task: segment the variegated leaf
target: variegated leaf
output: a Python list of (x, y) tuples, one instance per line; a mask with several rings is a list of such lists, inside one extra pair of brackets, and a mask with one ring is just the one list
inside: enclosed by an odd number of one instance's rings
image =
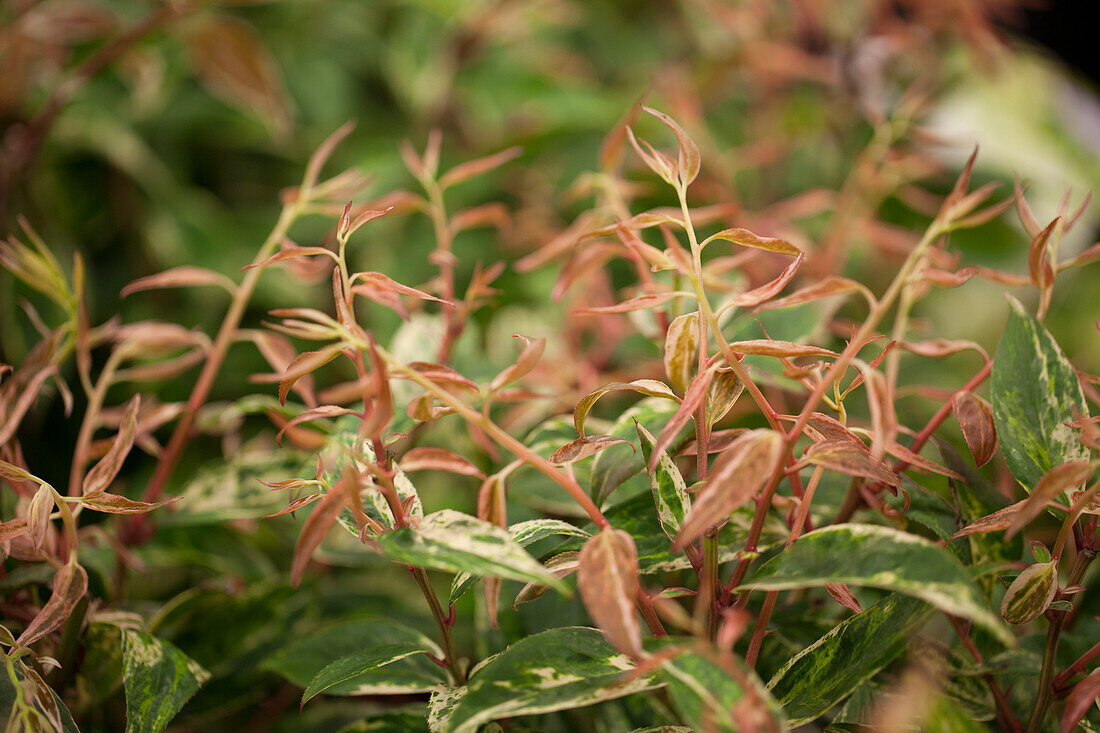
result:
[[(662, 452), (655, 470), (649, 473), (650, 485), (661, 526), (667, 536), (671, 539), (675, 538), (691, 508), (691, 503), (685, 480), (677, 467), (667, 453)], [(641, 424), (637, 424), (637, 430), (641, 444), (644, 462), (649, 465), (650, 455), (653, 450), (655, 439)]]

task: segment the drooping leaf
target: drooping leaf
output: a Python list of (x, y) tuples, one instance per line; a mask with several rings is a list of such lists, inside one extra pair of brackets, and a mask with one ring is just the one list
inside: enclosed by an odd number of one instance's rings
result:
[(228, 278), (221, 274), (210, 270), (193, 266), (184, 265), (135, 280), (130, 283), (121, 290), (120, 297), (124, 298), (133, 293), (147, 290), (169, 288), (200, 286), (217, 286), (227, 290), (231, 294), (236, 290), (236, 284)]
[(758, 235), (744, 228), (729, 228), (721, 231), (707, 238), (700, 246), (704, 246), (714, 240), (724, 240), (741, 246), (773, 252), (797, 257), (802, 254), (801, 250), (786, 240)]
[(1072, 461), (1056, 466), (1044, 474), (1040, 480), (1033, 487), (1031, 493), (1013, 517), (1006, 531), (1006, 537), (1010, 538), (1041, 513), (1047, 505), (1068, 490), (1075, 489), (1090, 479), (1095, 471), (1095, 463), (1087, 460)]
[(667, 681), (669, 694), (682, 719), (697, 731), (728, 731), (751, 730), (776, 732), (788, 729), (784, 723), (784, 715), (776, 701), (756, 675), (731, 655), (704, 654), (687, 652), (679, 655), (661, 665), (661, 678)]
[(316, 674), (302, 695), (302, 706), (317, 695), (372, 671), (379, 670), (390, 664), (414, 655), (429, 653), (430, 649), (418, 641), (404, 641), (387, 643), (356, 651), (329, 664)]
[(613, 649), (598, 630), (584, 627), (567, 627), (553, 629), (524, 638), (490, 661), (471, 677), (465, 695), (453, 708), (443, 730), (447, 733), (473, 733), (481, 725), (500, 718), (540, 714), (583, 707), (657, 687), (661, 684), (652, 676), (641, 676), (625, 683), (622, 677), (634, 668), (629, 658)]
[[(444, 654), (436, 644), (421, 632), (389, 620), (364, 618), (345, 621), (313, 633), (290, 640), (286, 646), (266, 659), (262, 664), (263, 668), (277, 673), (302, 688), (308, 687), (321, 671), (334, 662), (345, 657), (350, 650), (375, 648), (383, 641), (390, 644), (406, 644), (427, 650), (440, 659)], [(423, 655), (413, 655), (380, 667), (368, 670), (325, 689), (327, 695), (411, 694), (429, 691), (448, 682), (446, 672)]]
[(66, 621), (79, 601), (87, 591), (88, 577), (83, 567), (76, 563), (75, 555), (71, 555), (69, 561), (57, 570), (52, 581), (52, 593), (48, 601), (30, 622), (17, 639), (19, 645), (28, 646), (52, 631)]
[(578, 586), (585, 609), (613, 647), (635, 659), (642, 657), (640, 626), (635, 609), (634, 601), (640, 589), (637, 551), (632, 538), (627, 532), (607, 527), (586, 541), (578, 557)]
[(1076, 438), (1074, 430), (1066, 425), (1076, 419), (1075, 413), (1088, 414), (1083, 394), (1074, 369), (1048, 331), (1013, 298), (1009, 297), (1010, 312), (996, 355), (992, 372), (991, 389), (995, 425), (1008, 466), (1028, 491), (1032, 490), (1044, 475), (1054, 467), (1071, 461), (1088, 459), (1088, 453)]
[(861, 612), (845, 620), (785, 664), (768, 683), (768, 687), (788, 716), (790, 726), (796, 726), (811, 722), (826, 712), (904, 651), (910, 641), (932, 614), (934, 608), (918, 599), (899, 593), (893, 593)]
[(990, 631), (1006, 645), (1014, 646), (1014, 638), (987, 606), (965, 567), (946, 550), (920, 537), (885, 527), (869, 525), (844, 524), (826, 527), (807, 534), (759, 568), (740, 589), (785, 590), (842, 582), (852, 586), (864, 586), (899, 592), (916, 597), (948, 613), (970, 619)]
[(900, 481), (895, 473), (859, 444), (845, 440), (816, 443), (809, 447), (805, 454), (805, 460), (812, 464), (849, 475), (863, 477), (894, 486), (901, 486)]
[(209, 674), (199, 665), (176, 647), (145, 632), (122, 628), (123, 678), (126, 700), (126, 733), (160, 733), (189, 699), (209, 679)]
[[(675, 538), (691, 508), (691, 501), (687, 491), (686, 483), (676, 464), (663, 452), (655, 469), (649, 473), (650, 483), (659, 520), (666, 535), (671, 539)], [(637, 430), (642, 448), (644, 461), (648, 466), (655, 441), (654, 437), (641, 424), (637, 424)]]
[(128, 403), (117, 434), (107, 454), (85, 475), (82, 486), (82, 493), (87, 494), (105, 490), (110, 485), (121, 469), (123, 463), (132, 448), (137, 433), (137, 416), (140, 405), (140, 396), (136, 395)]
[(101, 491), (97, 491), (81, 496), (80, 503), (91, 510), (114, 514), (136, 514), (149, 512), (166, 505), (178, 499), (178, 496), (156, 502), (147, 502), (130, 499), (126, 497)]
[(458, 573), (467, 572), (478, 575), (544, 583), (564, 593), (569, 591), (562, 582), (549, 573), (514, 541), (505, 530), (471, 516), (447, 509), (425, 516), (416, 529), (408, 528), (387, 532), (377, 537), (375, 541), (380, 552), (389, 559), (410, 565)]

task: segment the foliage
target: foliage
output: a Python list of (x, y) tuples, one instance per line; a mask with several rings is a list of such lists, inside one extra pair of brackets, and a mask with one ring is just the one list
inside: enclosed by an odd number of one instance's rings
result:
[[(1100, 508), (1097, 335), (1074, 307), (1095, 286), (1088, 200), (1048, 202), (1048, 179), (995, 196), (1004, 149), (959, 161), (935, 121), (959, 94), (1022, 68), (1034, 79), (1035, 59), (996, 40), (985, 4), (906, 3), (907, 23), (892, 3), (352, 2), (15, 2), (0, 11), (5, 155), (0, 185), (0, 551), (1, 712), (10, 730), (419, 730), (776, 731), (807, 723), (831, 730), (1091, 730), (1100, 728), (1096, 557)], [(1047, 95), (1030, 96), (1022, 140), (1074, 183), (1095, 174)]]

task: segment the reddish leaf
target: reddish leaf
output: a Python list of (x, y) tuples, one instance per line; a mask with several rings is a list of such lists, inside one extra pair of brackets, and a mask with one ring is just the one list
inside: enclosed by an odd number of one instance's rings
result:
[(576, 439), (556, 451), (550, 456), (549, 461), (555, 464), (565, 464), (584, 460), (615, 444), (625, 443), (634, 446), (630, 441), (610, 435), (595, 435)]
[(16, 641), (19, 646), (28, 646), (58, 627), (68, 619), (76, 605), (86, 592), (88, 580), (85, 570), (75, 562), (75, 556), (71, 556), (68, 562), (56, 571), (52, 585), (53, 592), (49, 600), (31, 621)]
[(967, 350), (973, 350), (987, 357), (987, 353), (983, 347), (975, 342), (966, 340), (929, 339), (921, 342), (901, 342), (897, 345), (904, 350), (917, 355), (932, 358), (943, 358), (960, 353)]
[[(649, 143), (636, 137), (632, 129), (628, 125), (627, 132), (628, 138), (638, 155), (649, 168), (670, 185), (676, 186), (678, 182), (676, 174), (677, 163), (668, 156), (652, 147)], [(646, 150), (641, 149), (643, 144)]]
[(0, 523), (0, 542), (4, 542), (27, 534), (29, 530), (28, 522), (26, 518), (18, 518)]
[(476, 383), (447, 366), (426, 362), (411, 362), (408, 366), (437, 385), (457, 387), (475, 392), (479, 389)]
[(1031, 283), (1041, 289), (1049, 285), (1053, 280), (1053, 271), (1050, 261), (1048, 250), (1052, 234), (1060, 222), (1061, 218), (1056, 218), (1034, 237), (1029, 246), (1029, 270)]
[(1028, 500), (1023, 500), (977, 520), (956, 532), (950, 539), (953, 540), (957, 538), (973, 534), (981, 534), (1008, 529), (1014, 518), (1023, 508)]
[(148, 502), (133, 500), (123, 496), (101, 491), (97, 491), (80, 496), (80, 503), (92, 510), (113, 514), (139, 514), (148, 512), (164, 506), (180, 498), (176, 497), (152, 503)]
[[(575, 551), (567, 551), (549, 558), (544, 564), (544, 569), (557, 578), (563, 578), (577, 571), (579, 560), (579, 553)], [(530, 581), (520, 591), (514, 599), (513, 608), (516, 608), (519, 604), (534, 601), (543, 595), (549, 590), (549, 586)]]
[(276, 138), (284, 135), (290, 123), (290, 113), (277, 67), (269, 51), (250, 27), (225, 15), (205, 14), (201, 23), (195, 24), (187, 40), (188, 55), (199, 78), (211, 91), (231, 104), (250, 108), (270, 121)]
[(318, 493), (304, 496), (297, 499), (289, 503), (287, 507), (275, 513), (264, 516), (263, 519), (272, 518), (295, 512), (296, 510), (305, 507), (326, 495)]
[(41, 551), (44, 545), (49, 527), (49, 518), (55, 504), (53, 490), (47, 485), (41, 485), (32, 498), (27, 507), (27, 525), (31, 546), (36, 553)]
[(225, 289), (232, 294), (236, 289), (236, 284), (228, 278), (218, 273), (202, 268), (184, 265), (167, 270), (157, 274), (137, 279), (130, 283), (121, 290), (120, 297), (124, 298), (133, 293), (142, 291), (155, 289), (200, 286), (217, 286)]
[(703, 403), (715, 373), (724, 362), (717, 360), (706, 369), (694, 377), (685, 393), (681, 404), (662, 430), (657, 439), (652, 449), (648, 467), (649, 472), (653, 473), (661, 456)]
[(678, 157), (677, 170), (681, 184), (686, 189), (696, 178), (701, 166), (701, 158), (698, 148), (687, 134), (672, 118), (665, 114), (649, 107), (643, 107), (644, 111), (662, 121), (676, 136), (678, 143)]
[(838, 356), (835, 352), (819, 347), (783, 341), (766, 339), (757, 339), (730, 343), (730, 348), (737, 353), (770, 356), (785, 358), (807, 356)]
[(953, 403), (954, 414), (959, 424), (966, 442), (975, 460), (977, 466), (983, 466), (993, 457), (998, 446), (998, 442), (991, 405), (984, 399), (968, 391), (956, 393)]
[(429, 447), (418, 447), (410, 450), (403, 455), (400, 462), (401, 469), (407, 472), (412, 472), (426, 470), (433, 470), (444, 471), (456, 474), (484, 478), (484, 473), (474, 465), (466, 459), (448, 450)]
[(835, 296), (860, 291), (869, 302), (875, 302), (874, 297), (866, 287), (855, 281), (840, 277), (827, 277), (816, 283), (796, 291), (790, 295), (776, 300), (769, 301), (757, 307), (757, 312), (791, 306), (816, 301)]
[(1055, 467), (1046, 473), (1032, 489), (1030, 494), (1012, 520), (1006, 531), (1006, 539), (1010, 538), (1041, 513), (1048, 503), (1067, 490), (1074, 489), (1088, 481), (1095, 471), (1096, 463), (1085, 460), (1078, 460), (1065, 463)]
[(716, 372), (708, 388), (705, 402), (707, 419), (710, 425), (714, 425), (724, 417), (735, 404), (745, 389), (745, 385), (730, 368), (723, 367)]
[(1100, 695), (1100, 670), (1096, 670), (1074, 685), (1067, 698), (1060, 722), (1060, 733), (1069, 733), (1077, 729), (1078, 724), (1088, 712), (1092, 704)]
[(648, 294), (629, 299), (614, 305), (575, 309), (572, 313), (580, 315), (607, 314), (617, 314), (649, 309), (660, 306), (675, 298), (682, 297), (695, 297), (692, 293), (685, 291), (673, 291), (660, 293)]
[(718, 457), (704, 485), (683, 524), (673, 546), (674, 550), (679, 550), (711, 528), (725, 521), (731, 513), (750, 501), (764, 488), (782, 455), (785, 442), (782, 434), (766, 429), (757, 429), (742, 434)]
[(279, 403), (285, 405), (287, 396), (291, 388), (297, 380), (335, 359), (341, 353), (341, 345), (334, 344), (317, 351), (305, 352), (294, 358), (286, 368), (280, 381), (279, 392)]
[(245, 266), (242, 271), (265, 266), (286, 260), (300, 257), (311, 256), (326, 256), (336, 262), (337, 258), (336, 254), (330, 250), (323, 247), (309, 246), (293, 246), (282, 250), (263, 261)]
[(445, 189), (451, 186), (488, 172), (516, 158), (522, 154), (522, 147), (513, 147), (492, 155), (464, 162), (449, 170), (440, 177), (439, 182), (441, 188)]
[(942, 475), (960, 482), (965, 482), (965, 477), (924, 457), (904, 446), (892, 441), (887, 441), (885, 446), (886, 452), (911, 466), (925, 471)]
[(856, 613), (862, 612), (862, 608), (858, 601), (845, 583), (828, 583), (824, 586), (826, 590), (832, 598), (842, 605)]
[(812, 444), (806, 451), (804, 457), (807, 462), (849, 475), (868, 478), (878, 482), (900, 487), (901, 483), (897, 476), (885, 465), (864, 448), (858, 447), (848, 440), (830, 441)]
[(317, 407), (303, 411), (286, 422), (281, 428), (276, 437), (277, 444), (282, 445), (282, 435), (288, 430), (302, 423), (324, 418), (335, 417), (346, 415), (359, 415), (356, 411), (346, 408), (334, 405), (322, 405)]
[(0, 459), (0, 477), (12, 483), (18, 483), (33, 480), (33, 475), (21, 467)]
[(4, 421), (0, 426), (0, 446), (7, 444), (15, 434), (23, 418), (34, 402), (45, 381), (59, 371), (52, 365), (39, 370), (20, 390), (20, 394), (14, 405), (7, 410)]
[(734, 297), (729, 301), (729, 305), (739, 307), (751, 307), (759, 305), (776, 296), (791, 280), (804, 260), (804, 254), (800, 252), (793, 262), (785, 268), (781, 274), (771, 281), (757, 288), (740, 294)]
[(649, 396), (661, 397), (677, 401), (680, 400), (667, 385), (656, 380), (640, 379), (628, 383), (616, 382), (608, 384), (586, 395), (577, 405), (574, 411), (574, 425), (579, 436), (584, 437), (584, 426), (588, 415), (595, 402), (606, 393), (613, 391), (631, 390)]
[(119, 472), (125, 459), (131, 450), (136, 436), (137, 428), (137, 416), (140, 405), (140, 395), (135, 395), (128, 404), (122, 421), (115, 439), (108, 453), (85, 475), (82, 487), (82, 494), (89, 494), (103, 491), (111, 484)]
[[(454, 302), (439, 298), (423, 291), (404, 285), (379, 272), (357, 272), (351, 278), (351, 283), (361, 280), (372, 288), (418, 298), (424, 300), (429, 300), (454, 306)], [(356, 285), (351, 288), (352, 293), (359, 294), (367, 294), (367, 291), (360, 286)]]
[[(807, 422), (807, 426), (816, 431), (824, 441), (844, 441), (849, 442), (864, 450), (868, 450), (862, 440), (854, 433), (849, 430), (846, 426), (830, 416), (814, 411)], [(821, 442), (815, 438), (815, 442)]]
[(531, 371), (541, 358), (546, 346), (546, 338), (533, 339), (517, 334), (513, 334), (514, 338), (520, 339), (524, 344), (519, 356), (515, 362), (500, 372), (492, 381), (489, 388), (492, 393), (519, 379)]
[(360, 426), (360, 434), (372, 437), (380, 438), (382, 433), (393, 417), (393, 398), (389, 383), (389, 376), (387, 366), (378, 352), (373, 333), (369, 338), (369, 347), (371, 362), (373, 385), (372, 392), (374, 396), (370, 411), (365, 418)]
[(614, 648), (634, 659), (642, 658), (641, 631), (634, 607), (634, 600), (640, 590), (639, 573), (636, 547), (633, 538), (624, 531), (605, 527), (602, 531), (587, 540), (580, 551), (578, 561), (578, 586), (581, 597), (589, 616)]
[(763, 237), (743, 228), (729, 228), (710, 236), (701, 243), (701, 247), (705, 247), (709, 243), (715, 240), (727, 241), (741, 246), (773, 252), (796, 257), (802, 255), (802, 251), (789, 242), (779, 238)]
[(307, 519), (295, 547), (292, 563), (291, 581), (296, 588), (312, 555), (336, 520), (346, 503), (349, 493), (357, 489), (356, 478), (351, 471), (347, 471), (341, 479), (327, 492)]

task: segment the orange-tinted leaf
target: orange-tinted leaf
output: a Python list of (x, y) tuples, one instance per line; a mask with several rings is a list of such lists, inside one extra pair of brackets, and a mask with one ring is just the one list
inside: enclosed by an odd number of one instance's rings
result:
[(533, 369), (541, 358), (546, 346), (546, 338), (533, 339), (514, 333), (514, 337), (523, 341), (523, 346), (520, 355), (514, 363), (503, 370), (492, 380), (489, 389), (494, 392), (507, 385), (521, 378)]
[(670, 385), (679, 393), (684, 393), (698, 364), (698, 345), (699, 325), (697, 312), (690, 312), (679, 316), (672, 321), (667, 330), (665, 336), (663, 362)]
[(662, 454), (669, 446), (703, 403), (714, 375), (724, 362), (716, 361), (706, 369), (694, 377), (686, 390), (682, 401), (677, 410), (665, 425), (654, 444), (647, 469), (652, 473), (655, 469)]
[(806, 425), (820, 434), (821, 438), (826, 441), (847, 441), (864, 450), (868, 449), (859, 437), (836, 419), (822, 413), (813, 412)]
[(478, 387), (476, 383), (447, 366), (426, 362), (413, 362), (407, 365), (437, 385), (457, 387), (477, 392)]
[(291, 388), (297, 380), (335, 359), (341, 351), (341, 346), (336, 344), (317, 351), (305, 352), (297, 356), (287, 367), (280, 382), (279, 391), (279, 397), (280, 403), (285, 405), (287, 396)]
[(69, 561), (56, 571), (53, 580), (51, 597), (22, 633), (17, 640), (18, 646), (28, 646), (60, 626), (71, 614), (76, 605), (86, 592), (88, 580), (85, 570), (75, 562), (75, 556), (70, 556)]
[(156, 502), (148, 502), (133, 500), (123, 496), (101, 491), (97, 491), (80, 496), (80, 503), (91, 510), (114, 514), (137, 514), (149, 512), (166, 505), (180, 498), (176, 497)]
[(16, 465), (0, 459), (0, 477), (10, 482), (18, 483), (35, 479), (32, 474), (24, 469)]
[(1067, 697), (1060, 722), (1059, 733), (1070, 733), (1077, 729), (1078, 723), (1083, 720), (1094, 702), (1100, 695), (1100, 668), (1075, 684)]
[(461, 182), (488, 172), (516, 158), (523, 153), (521, 147), (513, 147), (492, 155), (464, 162), (449, 170), (440, 177), (439, 184), (444, 189)]
[(900, 487), (900, 480), (890, 469), (865, 449), (854, 445), (851, 441), (843, 440), (841, 441), (828, 441), (811, 445), (804, 454), (805, 460), (812, 464), (849, 475), (868, 478), (878, 482)]
[(420, 447), (409, 450), (402, 457), (400, 463), (401, 467), (406, 473), (425, 470), (437, 470), (462, 475), (484, 478), (484, 473), (468, 460), (446, 449), (427, 447)]
[(587, 540), (580, 551), (578, 559), (578, 586), (581, 597), (589, 616), (614, 648), (636, 660), (643, 655), (640, 626), (634, 609), (634, 600), (640, 589), (638, 561), (634, 540), (627, 532), (607, 527)]
[(617, 382), (608, 384), (586, 395), (577, 405), (574, 411), (574, 425), (579, 436), (584, 437), (584, 427), (588, 414), (597, 400), (608, 392), (628, 390), (633, 391), (649, 396), (661, 397), (678, 401), (679, 399), (667, 385), (656, 380), (642, 379), (627, 383)]
[(4, 421), (0, 426), (0, 446), (7, 444), (15, 434), (23, 418), (34, 402), (44, 382), (58, 371), (56, 366), (52, 365), (39, 370), (20, 391), (19, 397), (8, 410)]
[(957, 538), (973, 534), (981, 534), (1005, 530), (1011, 525), (1014, 518), (1024, 507), (1028, 500), (1023, 500), (977, 520), (956, 532), (950, 539), (953, 540)]
[(26, 518), (18, 518), (0, 523), (0, 542), (4, 542), (27, 534), (29, 530), (28, 523)]
[(275, 513), (264, 516), (263, 519), (272, 518), (295, 512), (295, 511), (308, 505), (321, 498), (326, 495), (318, 493), (304, 496), (290, 502), (287, 507)]
[(729, 228), (710, 236), (701, 243), (701, 248), (715, 240), (728, 241), (738, 245), (797, 257), (802, 254), (801, 250), (789, 242), (779, 238), (763, 237), (743, 228)]
[(499, 202), (493, 202), (457, 211), (451, 216), (449, 226), (452, 233), (457, 233), (467, 229), (482, 227), (491, 227), (502, 228), (508, 225), (510, 218), (509, 210), (505, 205)]
[(687, 134), (672, 118), (665, 114), (649, 107), (643, 107), (644, 111), (655, 117), (665, 124), (676, 136), (678, 143), (678, 156), (677, 169), (682, 186), (686, 189), (696, 178), (701, 166), (701, 156), (696, 145)]
[(369, 349), (371, 360), (371, 374), (373, 381), (372, 392), (374, 396), (370, 410), (360, 426), (361, 434), (373, 437), (380, 437), (382, 433), (393, 417), (393, 398), (389, 383), (389, 375), (386, 363), (379, 354), (373, 333), (369, 337)]
[(255, 32), (248, 26), (225, 15), (205, 14), (201, 23), (196, 24), (187, 39), (188, 56), (199, 78), (210, 91), (231, 104), (252, 109), (270, 122), (274, 134), (278, 137), (284, 135), (290, 123), (290, 112), (277, 67), (270, 53)]
[(730, 305), (738, 307), (753, 307), (761, 304), (778, 294), (791, 280), (804, 260), (804, 254), (800, 252), (793, 262), (785, 268), (783, 272), (773, 280), (755, 289), (739, 294), (728, 301)]
[(1086, 460), (1077, 460), (1068, 462), (1055, 467), (1046, 473), (1036, 484), (1021, 508), (1015, 515), (1006, 532), (1006, 539), (1010, 538), (1041, 513), (1049, 501), (1068, 490), (1075, 489), (1089, 480), (1095, 471), (1096, 463)]
[(134, 443), (137, 430), (137, 416), (140, 405), (140, 395), (135, 395), (128, 404), (122, 421), (115, 439), (108, 453), (85, 475), (82, 487), (82, 494), (89, 494), (105, 490), (113, 481), (119, 472)]
[(838, 356), (835, 352), (819, 347), (783, 341), (766, 339), (758, 339), (729, 343), (731, 350), (737, 353), (781, 357), (822, 356)]
[[(638, 155), (649, 168), (670, 185), (674, 186), (678, 184), (676, 173), (677, 164), (668, 156), (653, 148), (649, 143), (644, 140), (639, 141), (632, 129), (628, 126), (626, 131), (628, 138)], [(643, 144), (646, 149), (642, 149)]]
[(368, 222), (385, 215), (395, 210), (395, 206), (392, 205), (381, 209), (365, 209), (357, 213), (353, 212), (354, 216), (351, 220), (346, 236), (350, 237), (353, 234), (360, 228)]
[(324, 496), (307, 519), (295, 547), (292, 563), (291, 581), (296, 588), (312, 555), (336, 520), (345, 505), (350, 490), (355, 489), (356, 478), (348, 471)]
[[(579, 553), (575, 551), (567, 551), (549, 558), (544, 564), (544, 569), (551, 573), (554, 577), (561, 579), (575, 572), (579, 564)], [(520, 591), (514, 599), (513, 609), (521, 603), (531, 602), (539, 598), (549, 590), (549, 586), (530, 581)]]
[(45, 542), (48, 529), (50, 515), (55, 505), (53, 490), (47, 485), (41, 485), (32, 498), (27, 507), (27, 527), (30, 536), (29, 540), (35, 552), (40, 552)]
[(242, 270), (248, 270), (253, 268), (262, 267), (289, 259), (307, 256), (325, 256), (331, 258), (335, 263), (337, 260), (337, 255), (330, 250), (323, 247), (309, 246), (294, 246), (282, 250), (262, 261), (245, 266)]
[(202, 268), (186, 265), (167, 270), (160, 273), (138, 279), (125, 286), (120, 293), (120, 297), (124, 298), (133, 293), (146, 290), (196, 286), (216, 286), (224, 288), (231, 294), (235, 292), (236, 284), (228, 278), (218, 273)]
[[(360, 280), (376, 288), (425, 300), (429, 300), (455, 306), (453, 302), (439, 298), (423, 291), (402, 284), (379, 272), (358, 272), (351, 277), (351, 283)], [(353, 286), (351, 289), (353, 293), (360, 293), (360, 286)]]
[(588, 307), (574, 310), (574, 314), (582, 315), (599, 314), (613, 314), (644, 310), (660, 306), (675, 298), (682, 297), (694, 297), (694, 294), (684, 291), (660, 292), (635, 297), (611, 306)]
[(549, 461), (555, 464), (565, 464), (586, 459), (613, 445), (623, 443), (633, 446), (630, 441), (611, 435), (591, 435), (574, 440), (557, 450), (550, 456)]
[(887, 441), (885, 446), (886, 452), (913, 467), (929, 472), (943, 475), (960, 482), (965, 482), (965, 477), (924, 457), (908, 448), (893, 441)]
[(862, 613), (862, 608), (858, 601), (847, 585), (843, 583), (828, 583), (824, 586), (826, 590), (832, 598), (842, 605), (856, 613)]
[(744, 384), (730, 368), (720, 368), (715, 374), (708, 388), (705, 405), (708, 422), (713, 425), (722, 419), (736, 403), (745, 388)]
[(783, 435), (768, 429), (757, 429), (742, 434), (718, 457), (681, 528), (673, 547), (678, 551), (711, 528), (725, 521), (730, 514), (753, 499), (765, 486), (782, 454), (784, 443)]
[(1052, 234), (1060, 222), (1061, 218), (1056, 218), (1034, 237), (1029, 246), (1029, 270), (1031, 283), (1037, 287), (1044, 288), (1052, 282), (1054, 275), (1048, 251)]
[(855, 281), (840, 277), (827, 277), (814, 284), (796, 291), (790, 295), (776, 300), (769, 301), (757, 307), (757, 312), (812, 302), (839, 295), (857, 292), (861, 293), (871, 303), (875, 302), (873, 295), (866, 287)]
[(984, 399), (966, 390), (955, 395), (953, 403), (954, 414), (959, 424), (966, 442), (975, 460), (977, 466), (983, 466), (993, 457), (998, 446), (998, 442), (991, 405)]
[(974, 350), (986, 357), (987, 353), (983, 347), (975, 342), (966, 340), (929, 339), (921, 342), (901, 342), (897, 345), (904, 350), (917, 355), (930, 358), (943, 358), (960, 353), (967, 350)]

